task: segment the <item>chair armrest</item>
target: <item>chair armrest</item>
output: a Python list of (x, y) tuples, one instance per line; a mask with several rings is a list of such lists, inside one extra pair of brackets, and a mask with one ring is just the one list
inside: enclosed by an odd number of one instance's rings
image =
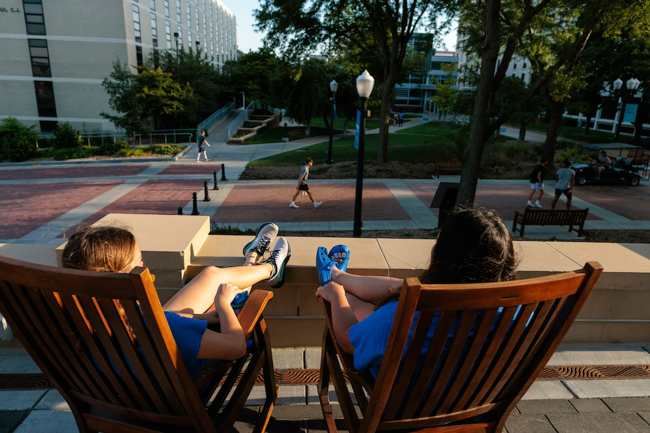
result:
[(273, 297), (273, 292), (262, 290), (255, 290), (251, 292), (249, 297), (244, 304), (238, 316), (238, 319), (247, 340), (249, 339), (267, 304)]
[(205, 365), (196, 374), (192, 379), (194, 385), (197, 391), (199, 392), (208, 384), (217, 378), (221, 379), (229, 369), (233, 361), (216, 360), (212, 359), (207, 361)]
[(317, 299), (321, 305), (323, 309), (325, 317), (326, 325), (332, 338), (333, 344), (336, 351), (339, 356), (344, 371), (346, 372), (354, 368), (353, 356), (342, 350), (336, 338), (334, 331), (332, 322), (331, 305), (329, 302), (318, 296)]

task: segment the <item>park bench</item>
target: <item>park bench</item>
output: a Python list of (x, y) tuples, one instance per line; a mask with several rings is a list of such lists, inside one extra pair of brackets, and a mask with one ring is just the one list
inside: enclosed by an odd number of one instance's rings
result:
[(274, 293), (262, 290), (254, 290), (237, 316), (246, 337), (253, 340), (245, 356), (235, 361), (210, 360), (194, 377), (190, 376), (180, 356), (148, 269), (136, 266), (130, 273), (102, 273), (37, 265), (0, 256), (0, 311), (32, 358), (68, 403), (81, 432), (213, 432), (230, 432), (258, 378), (263, 378), (266, 397), (254, 428), (255, 433), (263, 432), (270, 418), (277, 395), (269, 336), (262, 313)]
[[(558, 225), (562, 226), (569, 225), (569, 231), (577, 231), (578, 236), (582, 236), (584, 224), (589, 209), (553, 210), (527, 207), (523, 214), (515, 210), (515, 217), (513, 223), (513, 227), (512, 231), (515, 233), (519, 230), (520, 236), (524, 236), (525, 225)], [(521, 229), (516, 230), (518, 222)], [(574, 226), (579, 226), (578, 230), (574, 229)]]
[(439, 178), (441, 174), (454, 174), (458, 175), (461, 174), (462, 164), (460, 161), (457, 161), (450, 158), (435, 158), (435, 176)]
[[(318, 395), (328, 432), (335, 433), (337, 428), (329, 398), (331, 380), (335, 389), (340, 408), (350, 433), (364, 433), (405, 431), (427, 433), (500, 433), (514, 408), (533, 383), (558, 347), (592, 291), (603, 269), (597, 262), (588, 262), (581, 270), (532, 279), (493, 283), (436, 285), (422, 284), (415, 278), (407, 278), (403, 284), (385, 353), (376, 379), (367, 371), (355, 371), (353, 357), (342, 350), (335, 336), (330, 304), (319, 297), (326, 321), (323, 339)], [(437, 323), (433, 336), (429, 336), (435, 319)], [(359, 411), (356, 407), (348, 386), (352, 389)]]
[(632, 165), (641, 165), (648, 166), (650, 158), (650, 154), (645, 154), (643, 149), (629, 149), (628, 153), (626, 158), (631, 160)]

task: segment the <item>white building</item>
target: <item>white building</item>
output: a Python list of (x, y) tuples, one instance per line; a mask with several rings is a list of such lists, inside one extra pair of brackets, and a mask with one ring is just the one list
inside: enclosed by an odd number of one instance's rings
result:
[(76, 128), (83, 131), (115, 129), (112, 124), (99, 116), (102, 111), (109, 112), (108, 96), (100, 83), (112, 72), (112, 62), (116, 60), (133, 66), (140, 65), (153, 48), (176, 50), (175, 34), (178, 34), (178, 48), (199, 47), (216, 67), (237, 58), (237, 27), (235, 15), (218, 0), (76, 0), (54, 1), (32, 0), (3, 0), (0, 6), (0, 118), (15, 117), (24, 124), (35, 125), (42, 131), (51, 131), (58, 122), (68, 121)]

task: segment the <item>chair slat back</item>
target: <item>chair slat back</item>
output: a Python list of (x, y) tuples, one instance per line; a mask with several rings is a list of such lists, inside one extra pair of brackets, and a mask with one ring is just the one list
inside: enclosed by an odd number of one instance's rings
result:
[[(401, 293), (387, 348), (360, 431), (423, 427), (455, 421), (490, 412), (495, 419), (507, 416), (549, 360), (587, 299), (603, 269), (597, 262), (590, 262), (580, 271), (527, 280), (496, 283), (456, 285), (423, 285), (416, 279), (406, 279)], [(413, 331), (407, 344), (412, 321)]]
[(147, 269), (137, 267), (129, 274), (100, 273), (48, 267), (22, 262), (0, 256), (0, 309), (12, 328), (32, 357), (69, 402), (81, 401), (116, 414), (172, 424), (202, 426), (207, 432), (214, 428), (192, 383), (177, 348)]

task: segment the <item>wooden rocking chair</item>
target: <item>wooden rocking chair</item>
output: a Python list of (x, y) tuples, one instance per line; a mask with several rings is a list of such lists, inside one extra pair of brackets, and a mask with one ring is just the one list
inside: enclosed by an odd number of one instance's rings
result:
[[(257, 290), (252, 293), (238, 316), (247, 339), (254, 338), (245, 357), (234, 361), (210, 361), (193, 379), (189, 376), (170, 330), (148, 269), (139, 267), (127, 274), (100, 273), (43, 266), (0, 257), (0, 310), (27, 351), (69, 404), (81, 432), (230, 432), (261, 370), (263, 375), (267, 398), (257, 421), (255, 432), (261, 433), (267, 426), (277, 395), (269, 338), (262, 312), (272, 296), (271, 292)], [(225, 401), (234, 386), (234, 392), (225, 406)]]
[[(584, 304), (602, 272), (602, 267), (596, 262), (588, 262), (583, 270), (527, 280), (497, 283), (454, 285), (423, 285), (415, 278), (408, 278), (403, 285), (385, 354), (376, 380), (367, 372), (354, 371), (353, 357), (341, 350), (333, 333), (330, 304), (320, 299), (326, 314), (318, 394), (329, 432), (337, 432), (328, 396), (331, 377), (348, 430), (352, 433), (391, 430), (428, 432), (501, 432), (512, 410), (532, 384), (555, 351)], [(344, 373), (348, 377), (363, 416), (359, 418), (347, 387)], [(425, 340), (435, 317), (440, 317), (429, 345)], [(414, 331), (407, 348), (407, 338), (416, 312)]]

